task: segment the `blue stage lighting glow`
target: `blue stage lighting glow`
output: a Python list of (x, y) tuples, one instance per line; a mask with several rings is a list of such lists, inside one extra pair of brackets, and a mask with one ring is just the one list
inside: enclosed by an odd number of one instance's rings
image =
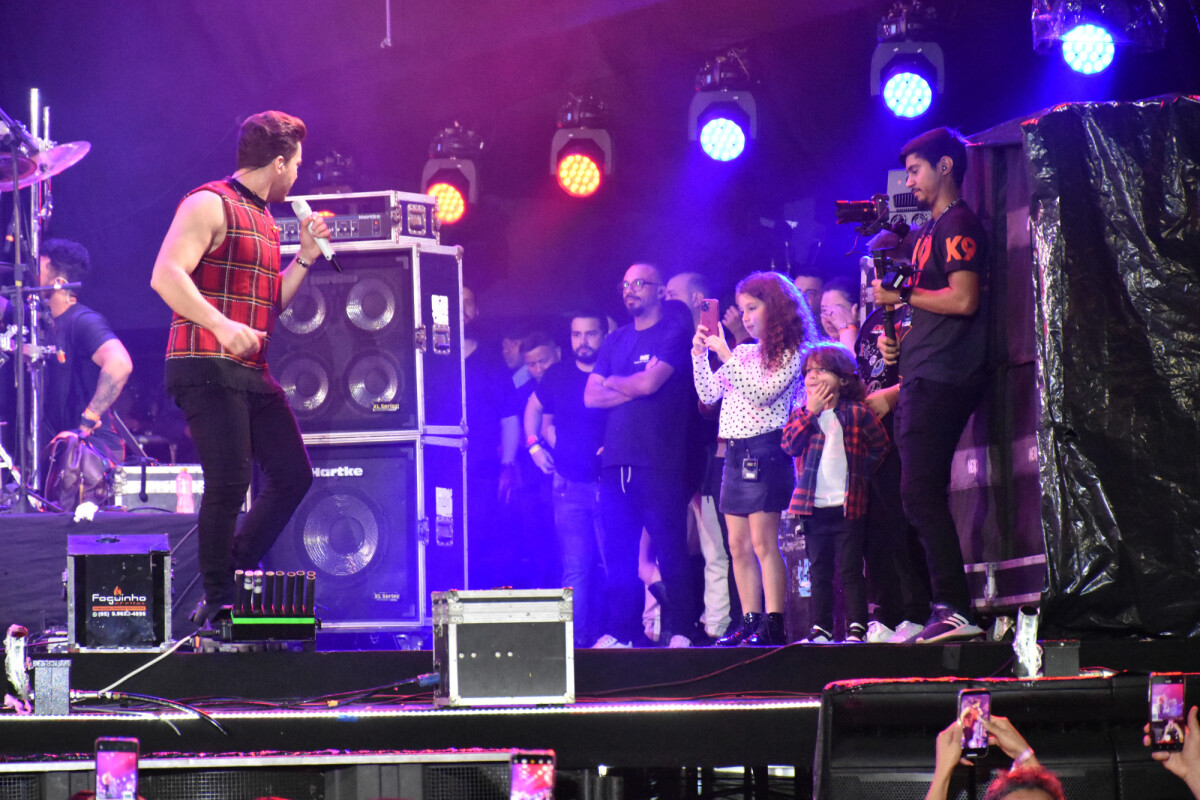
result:
[(1085, 74), (1094, 74), (1102, 71), (1110, 65), (1116, 52), (1111, 34), (1102, 27), (1091, 24), (1082, 24), (1073, 28), (1061, 37), (1063, 58), (1073, 70)]
[(883, 95), (886, 106), (896, 117), (914, 118), (922, 115), (930, 108), (933, 96), (930, 84), (926, 78), (918, 74), (910, 72), (897, 72), (888, 78), (883, 90)]
[(718, 161), (730, 161), (740, 156), (745, 149), (746, 139), (745, 133), (740, 125), (731, 119), (720, 117), (715, 117), (703, 125), (699, 138), (703, 151), (711, 158)]

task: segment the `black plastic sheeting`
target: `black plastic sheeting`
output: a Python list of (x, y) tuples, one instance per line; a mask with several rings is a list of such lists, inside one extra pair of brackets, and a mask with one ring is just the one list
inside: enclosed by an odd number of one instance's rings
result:
[(1148, 50), (1161, 49), (1165, 46), (1167, 23), (1166, 0), (1032, 0), (1032, 26), (1035, 49), (1048, 49), (1066, 33), (1077, 25), (1084, 23), (1103, 24), (1117, 43), (1136, 46)]
[(1076, 104), (1057, 107), (1021, 126), (1032, 173), (1031, 213), (1042, 424), (1039, 437), (1043, 524), (1050, 581), (1043, 608), (1047, 624), (1068, 630), (1182, 636), (1200, 634), (1200, 97), (1176, 96), (1132, 103)]

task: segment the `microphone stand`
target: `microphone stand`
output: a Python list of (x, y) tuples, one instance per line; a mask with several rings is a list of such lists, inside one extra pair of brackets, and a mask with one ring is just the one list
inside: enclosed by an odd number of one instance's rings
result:
[(160, 463), (155, 459), (148, 456), (139, 440), (135, 437), (126, 424), (114, 408), (109, 408), (111, 415), (118, 430), (126, 441), (131, 444), (137, 455), (137, 463), (140, 474), (140, 486), (138, 497), (143, 504), (148, 502), (149, 498), (147, 490), (147, 467)]

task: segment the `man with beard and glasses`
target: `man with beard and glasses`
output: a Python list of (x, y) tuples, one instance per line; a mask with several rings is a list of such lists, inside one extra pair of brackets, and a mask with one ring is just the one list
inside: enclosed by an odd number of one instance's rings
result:
[(663, 577), (663, 628), (659, 639), (672, 647), (690, 647), (697, 634), (698, 607), (690, 576), (687, 542), (687, 488), (685, 476), (686, 448), (678, 446), (688, 432), (689, 405), (693, 402), (689, 376), (690, 363), (691, 315), (683, 302), (665, 299), (662, 275), (655, 266), (639, 262), (628, 269), (619, 287), (633, 322), (611, 334), (600, 349), (596, 365), (585, 386), (584, 401), (589, 408), (608, 409), (600, 482), (601, 512), (604, 529), (604, 559), (608, 575), (607, 627), (596, 647), (628, 646), (639, 634), (644, 587), (638, 575), (638, 545), (643, 527), (648, 533)]
[(596, 362), (598, 351), (606, 336), (606, 322), (601, 314), (581, 313), (571, 317), (570, 330), (573, 361), (554, 361), (544, 368), (540, 365), (551, 358), (546, 345), (529, 349), (525, 359), (538, 383), (525, 408), (526, 447), (534, 463), (545, 473), (552, 476), (552, 501), (555, 528), (561, 553), (563, 587), (574, 587), (574, 645), (587, 648), (596, 638), (597, 589), (603, 585), (602, 564), (599, 557), (600, 530), (599, 499), (600, 449), (603, 443), (607, 411), (584, 406), (584, 388)]

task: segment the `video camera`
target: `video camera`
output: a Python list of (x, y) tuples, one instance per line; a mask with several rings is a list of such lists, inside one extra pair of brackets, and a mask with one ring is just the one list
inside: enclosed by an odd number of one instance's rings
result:
[(870, 236), (884, 230), (890, 231), (903, 239), (908, 233), (910, 229), (909, 225), (901, 219), (889, 220), (889, 196), (881, 192), (872, 196), (870, 200), (858, 201), (835, 201), (835, 216), (837, 224), (858, 224), (857, 233), (862, 236)]
[(876, 275), (880, 281), (882, 287), (893, 291), (898, 291), (907, 279), (916, 273), (914, 269), (908, 262), (894, 260), (891, 256), (881, 252), (874, 252), (871, 256)]

